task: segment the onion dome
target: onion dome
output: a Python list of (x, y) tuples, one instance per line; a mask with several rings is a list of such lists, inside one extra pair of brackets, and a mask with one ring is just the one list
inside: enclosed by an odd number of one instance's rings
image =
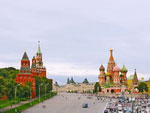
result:
[(106, 76), (110, 76), (111, 75), (108, 71), (106, 74)]
[(121, 70), (119, 71), (124, 72), (126, 72), (124, 73), (128, 72), (128, 71), (125, 66), (124, 64)]
[(120, 70), (119, 66), (116, 65), (113, 69), (114, 72), (119, 72)]
[(100, 71), (104, 71), (105, 69), (103, 65), (101, 65), (99, 69)]

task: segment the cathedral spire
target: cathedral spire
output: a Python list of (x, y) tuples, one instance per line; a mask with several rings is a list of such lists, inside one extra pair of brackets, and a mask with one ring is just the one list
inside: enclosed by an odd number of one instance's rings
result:
[(113, 49), (110, 49), (110, 56), (107, 68), (107, 71), (111, 73), (113, 72), (113, 68), (115, 67), (115, 62), (113, 56)]
[(38, 41), (38, 48), (37, 53), (40, 54), (41, 54), (40, 43), (40, 41)]
[(110, 56), (109, 61), (114, 61), (113, 54), (113, 49), (111, 47), (110, 52)]

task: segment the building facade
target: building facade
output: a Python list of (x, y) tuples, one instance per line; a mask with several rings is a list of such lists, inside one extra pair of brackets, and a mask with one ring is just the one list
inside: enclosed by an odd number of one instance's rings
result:
[(95, 83), (91, 84), (80, 83), (76, 84), (67, 84), (63, 86), (54, 86), (54, 89), (53, 90), (57, 92), (76, 92), (80, 93), (91, 92), (92, 93), (93, 92)]
[(128, 85), (128, 89), (133, 91), (133, 89), (139, 85), (139, 81), (137, 76), (136, 69), (135, 70), (134, 74), (129, 76), (127, 82)]
[(32, 84), (32, 98), (36, 97), (36, 81), (34, 77), (34, 76), (45, 77), (46, 77), (46, 68), (43, 66), (42, 55), (40, 48), (40, 41), (38, 44), (38, 49), (35, 57), (34, 55), (32, 59), (32, 64), (30, 68), (30, 61), (26, 52), (24, 52), (21, 62), (21, 67), (19, 73), (15, 79), (16, 82), (22, 84), (20, 85), (25, 85), (26, 82), (31, 82)]

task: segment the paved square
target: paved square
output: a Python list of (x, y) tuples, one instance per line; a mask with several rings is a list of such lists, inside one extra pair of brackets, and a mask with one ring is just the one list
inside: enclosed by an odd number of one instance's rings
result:
[[(105, 105), (106, 107), (106, 102), (102, 102), (101, 100), (97, 100), (97, 98), (96, 97), (92, 97), (91, 99), (86, 98), (88, 97), (88, 95), (82, 94), (66, 93), (59, 93), (58, 95), (35, 106), (23, 112), (24, 113), (103, 113), (104, 111)], [(82, 108), (82, 104), (84, 103), (88, 103), (88, 108)]]

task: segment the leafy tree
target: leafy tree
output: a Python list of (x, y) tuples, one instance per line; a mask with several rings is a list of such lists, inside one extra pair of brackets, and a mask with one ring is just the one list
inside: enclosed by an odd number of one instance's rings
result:
[(93, 94), (94, 93), (101, 92), (101, 85), (100, 87), (99, 82), (96, 82), (94, 86)]
[[(36, 82), (36, 96), (40, 95), (39, 94), (39, 85), (40, 87), (40, 94), (43, 95), (45, 94), (45, 86), (46, 88), (46, 93), (47, 93), (52, 90), (52, 84), (49, 79), (45, 78), (46, 77), (41, 77), (35, 76)], [(41, 84), (43, 85), (40, 85)]]
[(143, 93), (144, 91), (148, 92), (148, 87), (146, 83), (142, 82), (138, 85), (137, 89), (140, 90), (138, 91)]
[(13, 78), (14, 79), (19, 72), (19, 70), (12, 67), (7, 67), (9, 68), (0, 68), (0, 76), (3, 76), (5, 78), (10, 79), (8, 78)]
[(70, 84), (70, 81), (68, 77), (67, 80), (67, 84)]
[(5, 81), (4, 77), (0, 76), (0, 99), (1, 97), (1, 96), (5, 94), (7, 90), (6, 85), (6, 79)]
[(86, 77), (83, 82), (83, 83), (88, 84), (90, 83), (88, 81)]
[[(30, 95), (30, 89), (33, 89), (32, 88), (32, 83), (30, 82), (26, 82), (25, 85), (20, 85), (18, 88), (18, 93), (17, 93), (20, 98), (26, 98), (30, 97), (31, 93)], [(33, 90), (31, 90), (31, 91), (32, 91)]]
[(15, 88), (17, 84), (14, 79), (10, 78), (11, 79), (7, 79), (6, 82), (7, 91), (6, 92), (6, 96), (7, 96), (9, 100), (13, 99), (15, 94)]

